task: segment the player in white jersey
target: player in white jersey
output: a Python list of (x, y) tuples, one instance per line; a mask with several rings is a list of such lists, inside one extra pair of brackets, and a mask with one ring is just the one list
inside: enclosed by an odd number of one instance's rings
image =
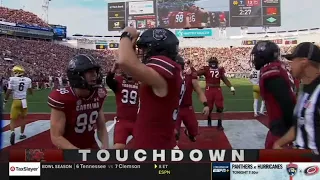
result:
[(23, 67), (21, 66), (14, 66), (12, 70), (14, 76), (9, 79), (8, 89), (6, 95), (4, 99), (4, 105), (8, 100), (11, 94), (13, 99), (10, 114), (10, 131), (11, 129), (10, 143), (13, 145), (15, 142), (15, 128), (17, 124), (17, 120), (20, 116), (22, 123), (21, 121), (20, 132), (20, 139), (25, 139), (27, 135), (24, 135), (25, 125), (25, 119), (27, 115), (27, 91), (31, 94), (33, 94), (32, 89), (32, 82), (30, 78), (26, 77), (23, 76), (25, 71)]
[(254, 103), (253, 101), (254, 116), (256, 117), (260, 114), (263, 115), (264, 115), (265, 104), (264, 100), (261, 101), (261, 105), (259, 114), (258, 113), (259, 99), (261, 99), (260, 94), (259, 80), (260, 78), (260, 71), (257, 70), (253, 68), (250, 75), (250, 81), (253, 85), (253, 93)]

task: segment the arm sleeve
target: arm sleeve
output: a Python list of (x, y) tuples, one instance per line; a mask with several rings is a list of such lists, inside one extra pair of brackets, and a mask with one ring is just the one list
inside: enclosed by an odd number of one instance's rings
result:
[(290, 87), (286, 84), (288, 84), (284, 79), (280, 77), (275, 77), (277, 78), (270, 78), (265, 80), (265, 88), (272, 94), (282, 110), (283, 117), (282, 118), (283, 121), (287, 127), (291, 127), (293, 124), (293, 112), (295, 104), (295, 103), (292, 97), (290, 96), (291, 92)]
[(51, 92), (48, 97), (48, 101), (47, 102), (50, 107), (58, 110), (63, 110), (65, 108), (65, 104), (63, 100), (62, 101), (63, 97), (61, 97), (61, 95), (59, 91), (55, 90)]
[(172, 78), (174, 76), (174, 72), (175, 66), (170, 63), (164, 60), (157, 58), (151, 58), (146, 65), (149, 67), (150, 67), (160, 74), (163, 77), (167, 79)]
[(114, 79), (115, 73), (108, 73), (107, 77), (106, 78), (106, 83), (111, 90), (115, 93), (117, 89), (117, 81)]

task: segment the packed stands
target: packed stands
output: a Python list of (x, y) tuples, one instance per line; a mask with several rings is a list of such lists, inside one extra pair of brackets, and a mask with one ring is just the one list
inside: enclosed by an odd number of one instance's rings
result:
[[(18, 64), (23, 65), (26, 69), (29, 76), (35, 81), (51, 75), (56, 77), (64, 75), (66, 64), (73, 55), (80, 53), (90, 53), (100, 61), (103, 68), (103, 73), (106, 73), (111, 67), (116, 58), (117, 50), (106, 49), (100, 50), (76, 48), (66, 46), (52, 42), (37, 40), (29, 40), (4, 36), (0, 38), (0, 69), (2, 74), (8, 77), (10, 74), (10, 69), (13, 65)], [(217, 48), (216, 46), (198, 47), (192, 47), (182, 46), (180, 51), (182, 56), (186, 59), (190, 60), (197, 69), (206, 64), (207, 59), (213, 56), (217, 57), (222, 65), (229, 74), (236, 73), (248, 73), (250, 70), (250, 51), (253, 46), (230, 46)], [(0, 7), (0, 20), (13, 23), (19, 23), (48, 27), (48, 25), (38, 17), (30, 12), (21, 10), (17, 10)], [(287, 52), (291, 46), (282, 46), (282, 51)], [(186, 38), (181, 43), (192, 45)], [(189, 41), (195, 41), (195, 39), (191, 40)]]
[(45, 27), (49, 27), (49, 25), (36, 15), (30, 12), (22, 10), (23, 9), (11, 9), (4, 7), (0, 7), (0, 21), (3, 21), (13, 23), (29, 25), (36, 26)]
[[(115, 59), (117, 50), (99, 50), (77, 49), (50, 42), (19, 39), (15, 39), (0, 37), (0, 58), (3, 60), (1, 64), (2, 69), (11, 64), (22, 64), (27, 70), (29, 75), (33, 77), (42, 77), (43, 75), (47, 77), (50, 75), (57, 76), (63, 74), (68, 61), (77, 53), (90, 53), (100, 61), (102, 65), (104, 74), (110, 69)], [(249, 60), (251, 47), (216, 48), (209, 48), (190, 47), (180, 49), (182, 55), (187, 59), (191, 61), (195, 67), (197, 69), (206, 64), (207, 59), (212, 56), (218, 57), (221, 62), (220, 62), (225, 68), (228, 73), (244, 73), (250, 71)], [(283, 48), (284, 52), (290, 46), (287, 46)]]

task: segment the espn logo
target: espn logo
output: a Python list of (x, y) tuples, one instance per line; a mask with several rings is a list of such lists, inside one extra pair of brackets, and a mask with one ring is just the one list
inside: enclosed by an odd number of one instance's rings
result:
[(10, 161), (9, 166), (9, 176), (40, 176), (40, 171), (41, 171), (40, 167), (40, 163), (30, 162), (25, 162), (11, 163)]

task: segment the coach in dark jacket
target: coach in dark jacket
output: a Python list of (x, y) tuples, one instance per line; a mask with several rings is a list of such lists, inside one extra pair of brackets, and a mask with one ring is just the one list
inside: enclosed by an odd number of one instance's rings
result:
[(291, 61), (292, 71), (293, 77), (301, 79), (303, 85), (303, 89), (299, 93), (298, 101), (295, 107), (293, 116), (294, 124), (286, 134), (282, 138), (275, 142), (273, 148), (280, 149), (284, 145), (290, 142), (295, 141), (295, 147), (301, 149), (310, 149), (319, 155), (320, 145), (320, 48), (312, 43), (304, 42), (297, 46), (292, 54), (286, 55), (284, 57)]

